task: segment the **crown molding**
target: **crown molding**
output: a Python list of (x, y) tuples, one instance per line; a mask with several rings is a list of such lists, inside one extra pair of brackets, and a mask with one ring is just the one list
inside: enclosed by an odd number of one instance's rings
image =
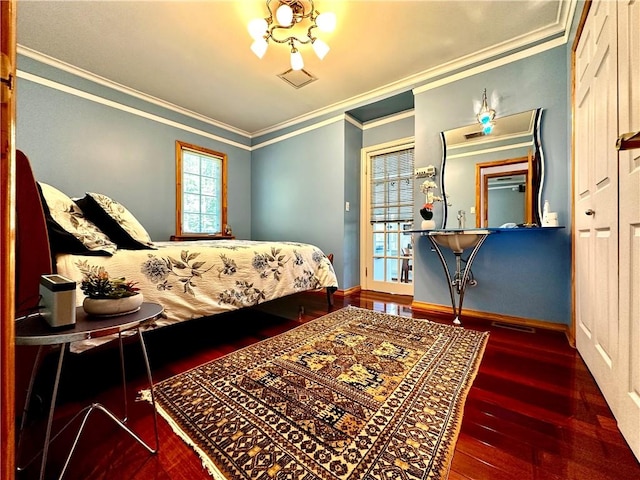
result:
[(251, 151), (259, 149), (282, 141), (317, 129), (340, 121), (351, 121), (350, 116), (346, 114), (341, 114), (308, 126), (274, 138), (252, 146)]
[[(252, 139), (309, 121), (341, 111), (345, 111), (409, 89), (413, 90), (414, 95), (476, 74), (515, 61), (526, 58), (566, 43), (569, 39), (571, 23), (579, 0), (561, 0), (556, 21), (553, 25), (460, 58), (370, 91), (307, 113), (264, 129), (253, 132), (248, 132), (112, 81), (21, 45), (17, 45), (17, 53), (98, 84), (230, 132)], [(275, 143), (275, 139), (257, 145), (251, 148), (260, 148), (268, 144)], [(376, 127), (377, 119), (365, 125), (363, 129)], [(342, 114), (337, 118), (355, 121), (347, 115)], [(169, 120), (166, 121), (186, 128), (192, 128)], [(295, 134), (288, 134), (277, 138), (282, 139), (289, 138)], [(302, 133), (308, 131), (314, 127), (304, 127)], [(226, 139), (225, 143), (241, 145)], [(212, 134), (205, 132), (206, 136), (211, 138)], [(162, 118), (149, 113), (150, 117)], [(326, 120), (318, 125), (326, 125)], [(222, 142), (222, 137), (214, 136)], [(466, 68), (474, 64), (479, 66)], [(358, 122), (356, 126), (363, 128)], [(245, 144), (240, 148), (248, 148)], [(509, 54), (515, 50), (519, 51)]]
[(414, 109), (410, 109), (405, 111), (383, 117), (379, 119), (372, 120), (363, 124), (363, 130), (367, 130), (375, 128), (407, 118), (413, 117), (415, 116)]
[[(520, 37), (474, 53), (389, 84), (368, 92), (288, 120), (259, 131), (253, 132), (251, 136), (259, 136), (274, 132), (323, 115), (327, 115), (338, 110), (345, 111), (412, 88), (416, 94), (416, 85), (438, 78), (449, 75), (454, 79), (447, 81), (449, 77), (441, 80), (442, 84), (450, 83), (466, 76), (462, 74), (452, 75), (452, 73), (472, 65), (481, 63), (493, 58), (505, 55), (509, 59), (507, 63), (532, 56), (541, 52), (567, 43), (572, 19), (578, 0), (561, 1), (556, 22), (553, 26), (544, 28)], [(508, 55), (509, 53), (520, 49), (519, 53)], [(503, 64), (493, 64), (492, 69)], [(532, 47), (526, 47), (533, 44), (537, 44)], [(551, 40), (544, 40), (556, 36)]]
[(91, 101), (106, 106), (119, 110), (166, 125), (221, 142), (242, 149), (251, 151), (251, 147), (205, 131), (147, 112), (83, 91), (24, 71), (18, 70), (16, 75), (22, 79)]
[(24, 56), (84, 79), (144, 101), (208, 124), (245, 137), (252, 138), (250, 133), (198, 113), (131, 88), (110, 80), (103, 77), (44, 54), (24, 46), (17, 45), (17, 53)]

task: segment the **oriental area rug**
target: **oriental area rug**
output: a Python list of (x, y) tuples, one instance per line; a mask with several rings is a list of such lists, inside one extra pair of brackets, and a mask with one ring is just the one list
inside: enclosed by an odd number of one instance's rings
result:
[(462, 419), (465, 399), (478, 369), (488, 337), (486, 333), (352, 307), (346, 307), (278, 335), (242, 349), (156, 384), (154, 390), (158, 411), (178, 435), (198, 453), (207, 469), (215, 479), (365, 479), (443, 479), (447, 477)]

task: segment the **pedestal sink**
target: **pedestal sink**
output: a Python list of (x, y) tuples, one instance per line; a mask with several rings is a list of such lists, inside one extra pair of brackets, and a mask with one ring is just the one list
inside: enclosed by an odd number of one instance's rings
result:
[(454, 253), (459, 252), (461, 253), (464, 249), (475, 247), (479, 241), (491, 233), (489, 230), (483, 229), (468, 229), (464, 230), (454, 229), (449, 230), (434, 230), (429, 232), (429, 236), (439, 245), (451, 249)]
[[(428, 237), (439, 257), (443, 267), (447, 280), (451, 298), (453, 313), (455, 317), (453, 321), (454, 325), (461, 325), (460, 319), (465, 290), (470, 278), (471, 266), (481, 246), (488, 236), (493, 231), (486, 229), (448, 229), (446, 230), (432, 230), (428, 232)], [(440, 248), (443, 247), (450, 249), (454, 253), (456, 261), (456, 270), (452, 279), (446, 260)], [(465, 249), (473, 248), (466, 262), (464, 269), (462, 269), (462, 255)], [(456, 302), (455, 296), (456, 292), (458, 295), (458, 302)], [(476, 284), (474, 279), (472, 284)]]

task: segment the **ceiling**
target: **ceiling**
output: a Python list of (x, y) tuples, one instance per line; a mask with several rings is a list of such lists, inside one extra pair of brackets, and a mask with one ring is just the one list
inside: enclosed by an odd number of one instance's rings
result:
[[(264, 0), (206, 1), (45, 1), (19, 0), (17, 12), (18, 53), (56, 64), (60, 62), (136, 91), (195, 113), (240, 133), (255, 136), (291, 122), (327, 113), (352, 109), (359, 120), (366, 121), (398, 108), (394, 97), (426, 81), (494, 56), (519, 50), (564, 35), (575, 7), (575, 0), (549, 0), (387, 1), (315, 0), (315, 9), (321, 12), (334, 11), (338, 22), (335, 32), (319, 35), (332, 49), (321, 62), (308, 46), (301, 47), (305, 69), (318, 79), (297, 90), (277, 76), (290, 68), (288, 46), (271, 43), (263, 59), (258, 59), (249, 48), (252, 42), (246, 27), (251, 18), (268, 16)], [(400, 101), (412, 100), (412, 95), (397, 96)]]

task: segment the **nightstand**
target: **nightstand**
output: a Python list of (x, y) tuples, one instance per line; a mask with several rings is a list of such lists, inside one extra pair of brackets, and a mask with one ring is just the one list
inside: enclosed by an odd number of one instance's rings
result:
[[(98, 410), (103, 412), (152, 454), (157, 452), (159, 445), (156, 408), (150, 366), (144, 341), (140, 328), (145, 323), (160, 317), (164, 309), (160, 304), (144, 302), (138, 311), (127, 314), (105, 317), (89, 316), (82, 307), (76, 307), (76, 322), (73, 326), (60, 329), (51, 328), (40, 314), (31, 315), (15, 321), (15, 345), (30, 345), (39, 347), (33, 367), (26, 398), (25, 406), (20, 426), (16, 454), (16, 465), (20, 460), (20, 448), (35, 379), (42, 359), (42, 351), (44, 346), (58, 346), (60, 350), (58, 357), (56, 374), (52, 394), (43, 448), (39, 479), (44, 480), (48, 452), (50, 443), (75, 420), (82, 416), (82, 421), (58, 479), (63, 477), (88, 418), (93, 411)], [(85, 407), (79, 412), (53, 436), (51, 432), (59, 384), (65, 353), (70, 343), (116, 332), (120, 343), (120, 352), (124, 397), (124, 415), (121, 420), (100, 403), (93, 403)], [(155, 448), (151, 447), (126, 425), (127, 415), (126, 384), (122, 332), (135, 330), (141, 346), (146, 370), (154, 418)], [(36, 459), (37, 455), (25, 465), (16, 467), (18, 471), (22, 471)]]

